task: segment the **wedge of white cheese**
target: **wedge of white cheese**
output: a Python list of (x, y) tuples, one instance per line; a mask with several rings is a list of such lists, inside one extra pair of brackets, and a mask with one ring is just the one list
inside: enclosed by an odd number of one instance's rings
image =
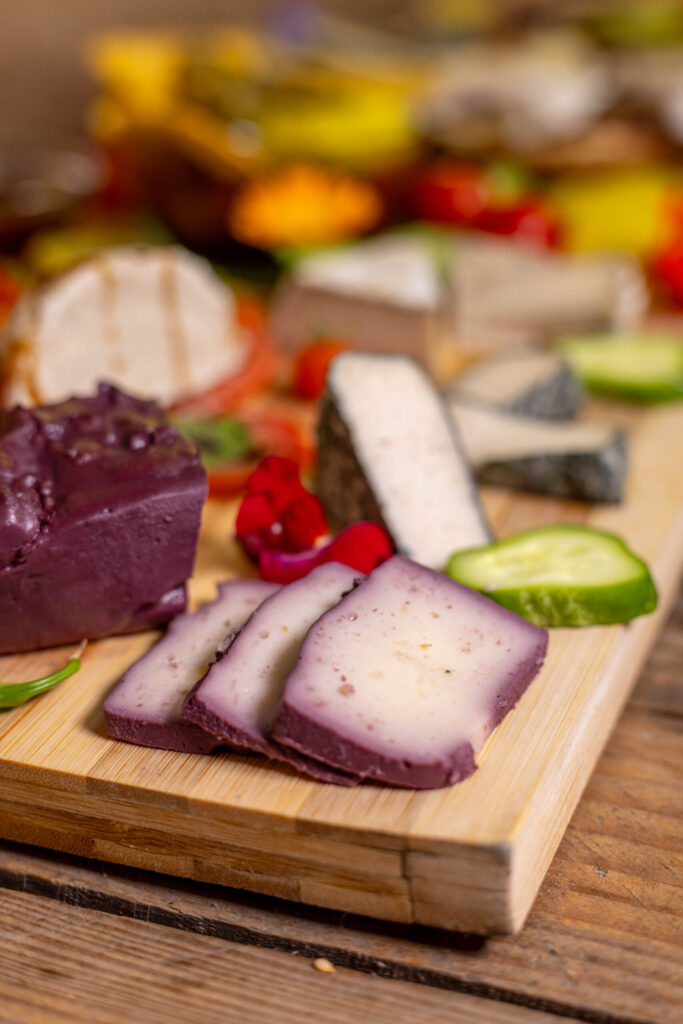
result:
[(468, 459), (479, 482), (580, 500), (614, 503), (621, 501), (627, 466), (627, 438), (623, 431), (602, 424), (584, 423), (551, 423), (503, 412), (451, 396), (448, 406), (460, 433)]
[(194, 612), (179, 615), (171, 623), (164, 637), (146, 654), (131, 666), (107, 697), (104, 704), (105, 725), (110, 736), (141, 745), (195, 753), (206, 753), (218, 746), (220, 741), (198, 726), (181, 719), (180, 712), (191, 690), (206, 672), (222, 642), (241, 626), (261, 603), (278, 589), (275, 585), (258, 580), (242, 580), (220, 584), (218, 598)]
[(21, 298), (0, 335), (0, 363), (3, 381), (3, 403), (33, 405), (62, 401), (74, 393), (94, 391), (99, 381), (109, 382), (137, 395), (154, 398), (167, 406), (182, 397), (205, 390), (241, 368), (247, 356), (247, 344), (237, 324), (233, 294), (213, 272), (208, 262), (179, 247), (129, 246), (105, 250), (40, 288), (31, 290)]
[(490, 535), (467, 461), (462, 451), (454, 424), (429, 375), (413, 360), (405, 356), (345, 352), (331, 364), (319, 422), (316, 490), (331, 520), (340, 528), (362, 520), (376, 521), (387, 529), (399, 552), (431, 568), (442, 569), (453, 551), (490, 542)]

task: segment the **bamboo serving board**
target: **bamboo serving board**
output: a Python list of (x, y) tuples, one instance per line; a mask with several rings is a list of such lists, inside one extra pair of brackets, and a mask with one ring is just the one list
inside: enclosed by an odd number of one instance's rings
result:
[[(158, 634), (106, 639), (88, 646), (80, 673), (28, 705), (0, 715), (0, 837), (102, 859), (386, 919), (484, 933), (517, 931), (522, 925), (575, 806), (677, 590), (683, 559), (683, 406), (662, 407), (639, 413), (608, 405), (592, 407), (589, 417), (623, 424), (631, 432), (631, 460), (626, 501), (619, 507), (596, 507), (493, 490), (484, 491), (485, 506), (497, 535), (561, 520), (586, 523), (620, 533), (650, 565), (660, 593), (659, 610), (628, 625), (552, 631), (547, 662), (515, 710), (497, 728), (478, 757), (479, 770), (467, 781), (443, 791), (415, 792), (364, 785), (351, 790), (304, 780), (286, 767), (238, 754), (190, 755), (142, 748), (109, 739), (103, 729), (102, 700), (127, 666), (148, 648)], [(206, 511), (192, 596), (196, 604), (213, 597), (216, 580), (250, 573), (249, 566), (231, 539), (234, 507), (210, 503)], [(0, 679), (30, 679), (65, 662), (65, 650), (0, 658)]]

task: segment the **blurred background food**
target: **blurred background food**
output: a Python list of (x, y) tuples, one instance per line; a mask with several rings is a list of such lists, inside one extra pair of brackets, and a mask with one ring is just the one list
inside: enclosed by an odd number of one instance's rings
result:
[[(231, 415), (268, 389), (284, 409), (303, 395), (292, 379), (295, 352), (320, 343), (307, 358), (319, 365), (323, 349), (353, 345), (413, 352), (444, 379), (477, 354), (553, 343), (564, 335), (640, 330), (644, 321), (683, 307), (683, 0), (474, 0), (256, 1), (248, 6), (222, 0), (153, 0), (107, 4), (99, 0), (4, 0), (0, 54), (0, 324), (24, 292), (110, 248), (143, 243), (151, 267), (154, 247), (178, 243), (208, 258), (222, 283), (237, 292), (233, 318), (247, 340), (238, 371), (212, 380), (200, 395), (193, 372), (179, 404), (184, 415)], [(12, 394), (12, 368), (34, 357), (23, 350), (19, 361), (11, 323), (0, 342), (5, 394)]]

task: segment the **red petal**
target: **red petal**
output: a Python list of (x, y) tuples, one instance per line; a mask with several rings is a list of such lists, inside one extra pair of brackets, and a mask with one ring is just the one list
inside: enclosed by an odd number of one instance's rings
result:
[(263, 493), (268, 495), (272, 501), (276, 512), (280, 513), (297, 498), (303, 494), (307, 493), (300, 481), (299, 474), (299, 467), (294, 460), (275, 456), (269, 456), (262, 460), (247, 481), (247, 492), (252, 493)]
[(321, 537), (327, 536), (328, 530), (325, 514), (319, 499), (309, 492), (304, 492), (285, 509), (281, 516), (281, 522), (289, 550), (294, 551), (303, 551), (311, 546)]
[(325, 554), (321, 561), (336, 561), (368, 574), (380, 564), (392, 556), (394, 552), (393, 544), (385, 530), (379, 525), (369, 522), (361, 522), (348, 527), (320, 552)]
[(259, 558), (259, 571), (262, 578), (267, 581), (286, 584), (302, 578), (320, 563), (320, 549), (313, 548), (295, 553), (279, 552), (267, 549), (262, 551)]
[(238, 511), (236, 521), (236, 535), (240, 538), (256, 533), (266, 532), (278, 518), (273, 503), (268, 495), (263, 493), (245, 494)]

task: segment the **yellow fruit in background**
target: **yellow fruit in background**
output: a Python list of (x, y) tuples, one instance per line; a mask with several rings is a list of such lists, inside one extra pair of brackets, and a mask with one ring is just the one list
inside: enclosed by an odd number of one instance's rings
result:
[(680, 178), (672, 169), (653, 166), (578, 173), (551, 187), (550, 196), (564, 225), (566, 248), (572, 252), (589, 252), (599, 250), (618, 250), (645, 257), (663, 243), (667, 235), (667, 197)]

